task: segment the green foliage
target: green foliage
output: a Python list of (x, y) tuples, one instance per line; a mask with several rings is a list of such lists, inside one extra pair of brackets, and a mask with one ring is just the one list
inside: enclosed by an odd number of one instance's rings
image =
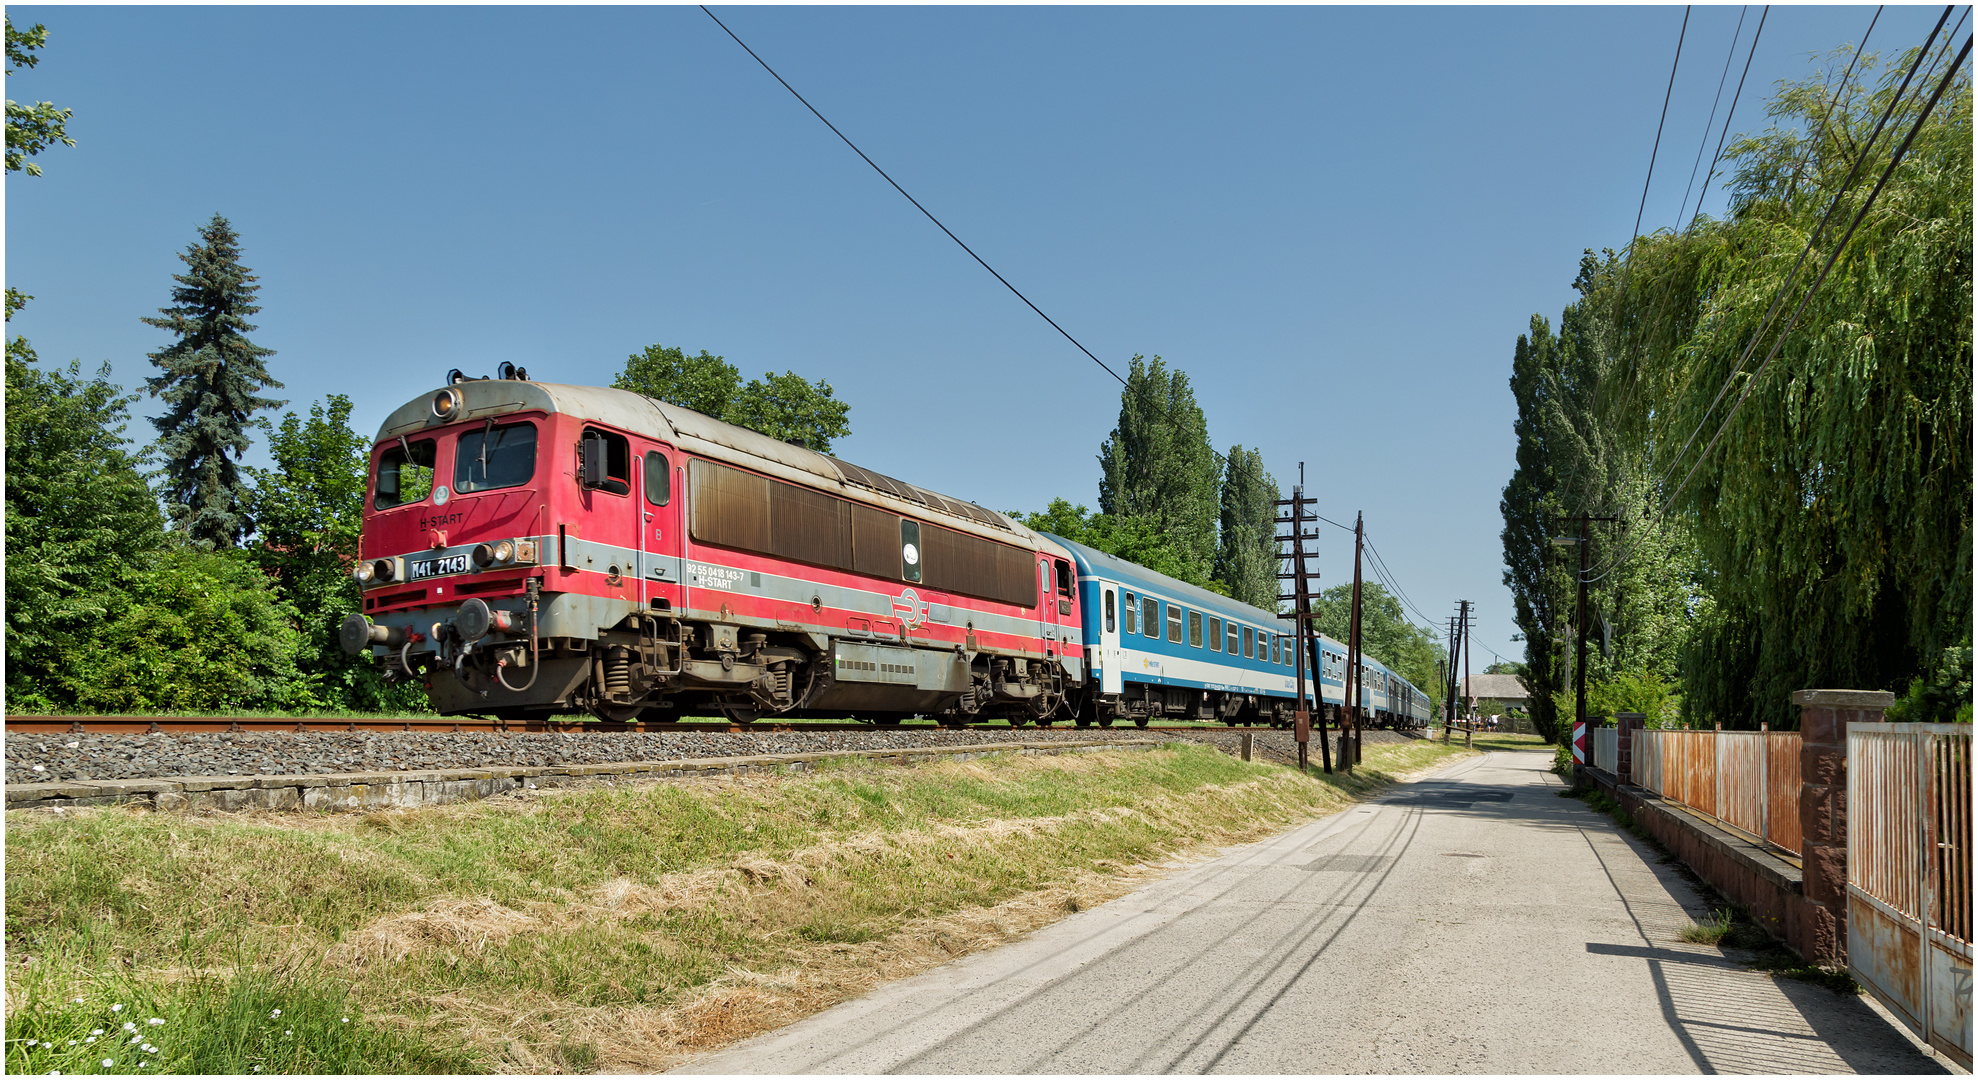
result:
[(1590, 682), (1588, 689), (1588, 710), (1590, 716), (1612, 717), (1621, 712), (1642, 713), (1652, 727), (1675, 726), (1679, 715), (1680, 703), (1672, 684), (1645, 670), (1635, 669), (1618, 673), (1598, 682)]
[[(1760, 324), (1859, 155), (1909, 62), (1907, 55), (1871, 86), (1877, 64), (1869, 57), (1829, 111), (1833, 86), (1820, 76), (1784, 86), (1767, 108), (1776, 125), (1727, 148), (1737, 168), (1730, 216), (1683, 232), (1640, 238), (1625, 282), (1604, 274), (1591, 296), (1621, 327), (1602, 412), (1611, 428), (1651, 453), (1655, 473), (1669, 476), (1657, 495), (1694, 529), (1715, 605), (1686, 659), (1686, 697), (1693, 719), (1743, 727), (1792, 724), (1791, 691), (1820, 685), (1895, 690), (1934, 665), (1945, 649), (1968, 636), (1971, 616), (1972, 347), (1971, 104), (1969, 73), (1960, 72), (1819, 291), (1810, 294), (1816, 270), (1845, 229), (1833, 226), (1784, 297), (1784, 312), (1806, 309), (1768, 364), (1779, 327), (1760, 334)], [(1836, 220), (1850, 222), (1874, 184), (1866, 178), (1840, 196)], [(1861, 169), (1865, 178), (1882, 175), (1899, 134), (1879, 141)], [(1915, 91), (1894, 109), (1891, 131), (1906, 134), (1921, 108)], [(1703, 453), (1737, 401), (1743, 401), (1715, 447)]]
[(1138, 354), (1132, 358), (1127, 385), (1122, 391), (1118, 424), (1101, 447), (1100, 512), (1115, 519), (1142, 519), (1171, 541), (1190, 572), (1172, 575), (1198, 584), (1211, 578), (1216, 559), (1219, 475), (1203, 411), (1197, 403), (1187, 374), (1178, 370), (1170, 372), (1158, 355), (1150, 362)]
[(314, 704), (306, 678), (295, 663), (305, 643), (296, 629), (299, 613), (277, 596), (272, 582), (247, 553), (176, 545), (155, 553), (134, 577), (127, 592), (110, 600), (107, 620), (85, 661), (72, 672), (75, 705), (107, 712), (306, 708)]
[(1971, 723), (1973, 711), (1973, 656), (1971, 639), (1967, 637), (1964, 641), (1944, 651), (1932, 671), (1913, 680), (1905, 693), (1886, 711), (1885, 718), (1888, 722)]
[(232, 977), (153, 981), (118, 973), (100, 979), (78, 998), (66, 983), (48, 974), (44, 959), (22, 977), (18, 1005), (7, 1020), (6, 1064), (8, 1073), (215, 1075), (463, 1073), (477, 1071), (473, 1059), (451, 1048), (435, 1047), (395, 1028), (371, 1023), (350, 1000), (348, 988), (326, 977), (243, 972)]
[(1279, 610), (1280, 585), (1275, 501), (1281, 497), (1275, 479), (1264, 470), (1260, 451), (1234, 445), (1227, 456), (1221, 488), (1220, 537), (1212, 575), (1222, 591), (1243, 602), (1270, 612)]
[[(1438, 666), (1447, 658), (1446, 648), (1434, 632), (1409, 623), (1399, 600), (1377, 583), (1363, 582), (1361, 598), (1361, 647), (1363, 655), (1381, 661), (1430, 697), (1432, 704), (1440, 702), (1446, 691), (1438, 675)], [(1349, 641), (1351, 613), (1352, 584), (1343, 583), (1323, 591), (1316, 603), (1317, 613), (1315, 624), (1320, 632), (1343, 643)]]
[(410, 683), (385, 684), (366, 656), (350, 657), (343, 652), (336, 632), (341, 615), (362, 610), (361, 589), (350, 573), (358, 554), (358, 540), (368, 482), (368, 442), (348, 426), (352, 403), (346, 395), (334, 394), (312, 406), (307, 421), (289, 412), (277, 428), (264, 422), (276, 468), (248, 470), (253, 482), (245, 507), (258, 526), (258, 541), (248, 548), (249, 555), (272, 580), (279, 597), (302, 616), (299, 631), (304, 642), (298, 669), (315, 683), (322, 704), (353, 711), (423, 711), (429, 708), (426, 696)]
[[(162, 540), (162, 521), (156, 502), (122, 436), (132, 399), (107, 380), (108, 367), (86, 382), (73, 362), (66, 371), (45, 372), (31, 365), (36, 357), (24, 337), (8, 342), (6, 361), (5, 593), (7, 606), (6, 688), (10, 705), (43, 709), (71, 700), (72, 688), (95, 658), (95, 639), (117, 598), (132, 585), (139, 565)], [(9, 290), (9, 314), (27, 299)]]
[[(76, 144), (66, 133), (65, 125), (73, 112), (44, 101), (28, 105), (20, 104), (9, 98), (6, 102), (6, 137), (5, 168), (7, 172), (23, 171), (32, 176), (42, 175), (40, 166), (26, 160), (58, 142), (72, 147)], [(25, 30), (16, 30), (8, 17), (5, 22), (6, 75), (10, 77), (19, 69), (36, 67), (40, 58), (34, 53), (46, 44), (46, 28), (38, 23)]]
[(689, 358), (681, 348), (654, 344), (631, 356), (611, 385), (695, 411), (824, 453), (830, 453), (833, 440), (850, 435), (849, 405), (835, 398), (832, 386), (823, 380), (807, 381), (792, 372), (770, 373), (742, 385), (737, 367), (704, 350)]
[(161, 310), (162, 318), (143, 318), (144, 323), (174, 333), (178, 340), (149, 357), (164, 373), (147, 381), (148, 391), (168, 404), (167, 415), (153, 420), (161, 435), (154, 452), (161, 458), (164, 490), (173, 527), (201, 547), (231, 548), (254, 527), (243, 505), (249, 494), (235, 462), (249, 445), (248, 428), (255, 411), (280, 407), (283, 402), (255, 396), (258, 389), (282, 386), (270, 377), (262, 360), (275, 351), (255, 345), (245, 335), (256, 328), (245, 319), (261, 309), (252, 301), (259, 288), (256, 277), (239, 262), (238, 238), (225, 218), (216, 213), (201, 233), (201, 241), (180, 255), (189, 272), (174, 276), (173, 306)]
[(1092, 513), (1083, 504), (1075, 506), (1058, 497), (1044, 511), (1029, 513), (1010, 511), (1006, 515), (1037, 531), (1048, 533), (1088, 546), (1162, 574), (1227, 595), (1225, 589), (1213, 579), (1188, 576), (1201, 568), (1178, 549), (1172, 538), (1144, 519), (1132, 518), (1122, 519), (1102, 513)]

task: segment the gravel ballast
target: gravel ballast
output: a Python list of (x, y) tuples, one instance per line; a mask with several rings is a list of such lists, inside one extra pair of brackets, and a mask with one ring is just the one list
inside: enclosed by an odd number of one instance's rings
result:
[[(276, 776), (496, 767), (545, 767), (840, 751), (875, 751), (1012, 742), (1114, 740), (1124, 737), (1151, 737), (1209, 743), (1236, 754), (1244, 729), (1145, 730), (1124, 724), (1111, 728), (979, 728), (960, 730), (905, 728), (831, 732), (580, 732), (572, 733), (260, 732), (128, 735), (7, 733), (4, 776), (7, 784), (242, 775)], [(1296, 745), (1289, 730), (1254, 728), (1253, 755), (1262, 760), (1296, 763)], [(1365, 742), (1402, 741), (1407, 737), (1383, 730), (1366, 732)], [(1320, 756), (1315, 742), (1310, 755), (1315, 766)]]

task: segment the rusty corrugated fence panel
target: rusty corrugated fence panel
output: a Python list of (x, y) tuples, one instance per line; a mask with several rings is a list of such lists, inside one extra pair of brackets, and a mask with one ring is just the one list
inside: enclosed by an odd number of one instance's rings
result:
[(1920, 918), (1919, 883), (1916, 744), (1909, 731), (1850, 730), (1848, 774), (1848, 862), (1850, 883), (1909, 918)]
[(1799, 812), (1802, 738), (1798, 731), (1764, 733), (1767, 744), (1767, 798), (1768, 802), (1766, 840), (1787, 851), (1800, 853), (1803, 841)]
[(1850, 973), (1920, 1037), (1968, 1069), (1972, 1060), (1970, 840), (1971, 794), (1970, 725), (1866, 723), (1848, 729), (1848, 899), (1847, 956)]
[(1716, 815), (1720, 820), (1755, 836), (1764, 836), (1766, 811), (1765, 786), (1769, 778), (1765, 768), (1765, 734), (1760, 732), (1715, 732), (1712, 739), (1716, 749), (1714, 768)]
[(1933, 733), (1928, 737), (1936, 797), (1934, 801), (1935, 879), (1941, 883), (1936, 892), (1933, 923), (1946, 934), (1968, 944), (1972, 941), (1971, 779), (1970, 736), (1968, 730), (1961, 733)]

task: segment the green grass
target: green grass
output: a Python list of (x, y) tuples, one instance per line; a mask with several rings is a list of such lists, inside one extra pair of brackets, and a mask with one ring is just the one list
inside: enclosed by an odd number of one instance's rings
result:
[[(541, 792), (535, 797), (361, 815), (199, 815), (102, 810), (58, 818), (16, 815), (8, 821), (6, 925), (9, 957), (34, 957), (33, 965), (10, 964), (9, 1071), (83, 1071), (12, 1055), (29, 1038), (60, 1047), (114, 999), (167, 1020), (172, 1031), (209, 1031), (194, 1048), (152, 1040), (187, 1072), (380, 1072), (662, 1067), (680, 1048), (758, 1030), (861, 990), (879, 971), (900, 974), (991, 944), (1122, 892), (1138, 867), (1181, 852), (1257, 839), (1381, 789), (1401, 774), (1464, 754), (1462, 748), (1414, 741), (1370, 746), (1355, 775), (1303, 776), (1285, 767), (1241, 762), (1211, 747), (1177, 742), (1150, 752), (1021, 757), (897, 767), (840, 758), (800, 775)], [(300, 1026), (273, 1029), (256, 1020), (276, 1007)], [(724, 994), (732, 1007), (714, 1025), (701, 1005)]]

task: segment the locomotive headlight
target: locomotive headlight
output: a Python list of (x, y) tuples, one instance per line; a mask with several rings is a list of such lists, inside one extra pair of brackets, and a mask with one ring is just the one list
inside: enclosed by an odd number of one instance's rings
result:
[(493, 555), (496, 562), (505, 563), (511, 561), (515, 553), (515, 546), (511, 541), (503, 540), (496, 543), (493, 547)]
[(370, 583), (374, 576), (374, 570), (371, 563), (361, 563), (353, 569), (353, 577), (361, 585)]
[(492, 565), (496, 560), (496, 546), (486, 543), (479, 543), (472, 549), (471, 556), (474, 563), (480, 567), (486, 567)]
[(395, 568), (394, 559), (377, 559), (370, 566), (373, 580), (380, 582), (388, 582), (394, 580), (395, 574)]
[(456, 418), (462, 410), (463, 400), (458, 390), (449, 388), (436, 393), (432, 399), (431, 410), (434, 416), (443, 421), (448, 421)]

